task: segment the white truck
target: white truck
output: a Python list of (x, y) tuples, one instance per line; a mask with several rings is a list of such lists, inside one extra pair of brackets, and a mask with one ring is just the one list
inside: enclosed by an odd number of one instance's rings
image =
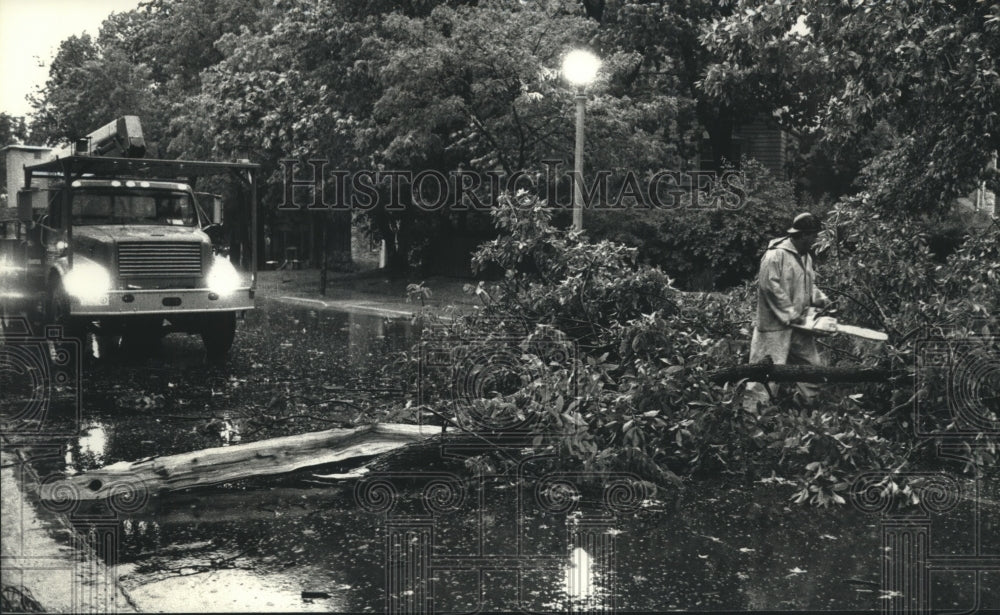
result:
[[(23, 184), (17, 192), (17, 221), (8, 221), (0, 256), (0, 301), (42, 314), (45, 322), (63, 325), (65, 335), (87, 341), (91, 332), (101, 344), (115, 344), (124, 337), (150, 340), (171, 332), (200, 333), (210, 359), (225, 358), (233, 343), (237, 318), (254, 308), (257, 254), (256, 164), (144, 159), (145, 147), (138, 118), (128, 115), (109, 124), (69, 148), (51, 153), (41, 162), (23, 165)], [(219, 175), (232, 177), (245, 195), (241, 210), (249, 214), (249, 232), (236, 240), (245, 269), (231, 262), (218, 204), (206, 211), (193, 188), (198, 178)]]

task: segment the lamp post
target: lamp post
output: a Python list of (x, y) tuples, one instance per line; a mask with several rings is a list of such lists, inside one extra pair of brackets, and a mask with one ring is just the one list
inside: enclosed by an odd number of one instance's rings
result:
[(564, 76), (576, 89), (575, 101), (576, 109), (575, 166), (574, 164), (576, 186), (574, 192), (573, 229), (579, 231), (583, 229), (583, 164), (585, 108), (586, 98), (585, 87), (594, 81), (601, 63), (595, 55), (585, 50), (575, 50), (568, 53), (564, 58), (562, 68)]

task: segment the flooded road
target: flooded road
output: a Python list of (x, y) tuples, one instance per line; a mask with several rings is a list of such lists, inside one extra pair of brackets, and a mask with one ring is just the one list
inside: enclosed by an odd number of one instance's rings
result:
[(409, 321), (365, 314), (320, 310), (263, 299), (239, 327), (230, 359), (223, 365), (207, 362), (199, 337), (179, 334), (166, 336), (158, 346), (132, 351), (122, 348), (110, 356), (98, 356), (84, 364), (82, 375), (81, 437), (68, 445), (66, 461), (79, 471), (117, 462), (310, 431), (370, 422), (384, 409), (403, 398), (403, 383), (386, 364), (394, 351), (405, 349), (414, 337)]
[[(474, 449), (431, 443), (385, 458), (362, 479), (339, 477), (352, 462), (143, 498), (112, 511), (95, 504), (66, 510), (77, 529), (113, 569), (137, 608), (143, 611), (333, 611), (433, 610), (437, 612), (591, 610), (877, 610), (891, 597), (879, 588), (885, 550), (881, 518), (847, 505), (825, 510), (790, 505), (791, 487), (777, 478), (743, 485), (724, 478), (692, 482), (682, 491), (612, 495), (613, 477), (576, 475), (550, 481), (540, 460), (526, 446), (510, 446), (521, 475), (479, 475), (464, 462)], [(82, 472), (117, 462), (382, 420), (386, 409), (407, 397), (404, 372), (392, 363), (392, 352), (408, 348), (418, 334), (408, 321), (262, 300), (239, 329), (231, 360), (223, 365), (207, 364), (198, 338), (173, 335), (151, 352), (100, 357), (84, 366), (79, 434), (39, 446), (32, 462), (39, 475)], [(999, 551), (996, 480), (987, 483), (986, 508), (976, 512), (965, 498), (937, 524), (929, 547), (938, 552), (965, 553), (981, 544)], [(954, 611), (973, 606), (971, 589), (979, 582), (984, 605), (1000, 605), (998, 573), (959, 572), (935, 574), (931, 606)]]

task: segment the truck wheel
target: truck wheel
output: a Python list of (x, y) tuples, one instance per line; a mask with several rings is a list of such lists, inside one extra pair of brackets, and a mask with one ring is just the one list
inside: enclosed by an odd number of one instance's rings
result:
[(118, 354), (122, 346), (123, 340), (123, 336), (119, 335), (105, 334), (97, 334), (95, 336), (97, 343), (97, 351), (101, 359), (108, 360)]
[(79, 318), (70, 317), (70, 298), (61, 281), (57, 281), (50, 288), (46, 296), (45, 319), (47, 324), (59, 325), (63, 326), (63, 338), (77, 340), (81, 345), (81, 349), (85, 355), (87, 338), (87, 322)]
[(209, 360), (217, 360), (224, 359), (229, 351), (234, 341), (236, 324), (236, 314), (232, 312), (223, 312), (209, 315), (204, 318), (201, 335)]

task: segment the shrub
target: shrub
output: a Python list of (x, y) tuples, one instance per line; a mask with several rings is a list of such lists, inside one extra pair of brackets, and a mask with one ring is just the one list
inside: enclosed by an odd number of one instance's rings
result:
[(715, 182), (699, 194), (696, 201), (689, 196), (683, 197), (678, 207), (671, 209), (633, 210), (618, 211), (596, 215), (592, 223), (588, 223), (589, 232), (595, 237), (638, 247), (641, 261), (659, 268), (674, 279), (679, 288), (691, 290), (727, 289), (744, 283), (756, 274), (760, 258), (770, 239), (783, 235), (790, 222), (799, 211), (791, 182), (776, 179), (762, 164), (750, 158), (742, 162), (735, 188), (745, 195), (738, 207), (722, 206), (718, 196), (723, 190), (733, 194), (734, 187)]
[[(423, 344), (447, 351), (452, 369), (424, 374), (425, 401), (434, 412), (529, 433), (537, 448), (555, 453), (564, 463), (590, 470), (628, 468), (657, 483), (677, 482), (677, 474), (732, 472), (750, 479), (780, 472), (799, 485), (793, 499), (816, 504), (843, 503), (852, 478), (861, 471), (882, 468), (897, 470), (936, 463), (931, 442), (916, 439), (906, 420), (918, 394), (931, 394), (936, 383), (928, 382), (925, 391), (913, 390), (916, 339), (903, 333), (924, 322), (948, 323), (958, 335), (971, 333), (975, 316), (986, 317), (994, 328), (1000, 269), (996, 232), (969, 239), (943, 266), (935, 263), (916, 226), (867, 211), (862, 200), (844, 202), (834, 210), (819, 247), (829, 253), (826, 274), (831, 294), (842, 299), (843, 320), (889, 330), (894, 337), (882, 347), (859, 347), (844, 338), (827, 338), (832, 356), (891, 369), (897, 374), (888, 382), (845, 388), (826, 386), (815, 409), (799, 409), (784, 397), (754, 410), (743, 410), (740, 387), (711, 383), (712, 371), (744, 362), (751, 328), (752, 284), (715, 294), (681, 293), (661, 270), (638, 262), (636, 249), (608, 241), (588, 242), (582, 234), (553, 228), (549, 210), (531, 196), (504, 197), (493, 215), (501, 237), (482, 246), (474, 259), (475, 267), (496, 266), (506, 272), (499, 284), (469, 288), (483, 299), (483, 306), (469, 316), (430, 322)], [(971, 466), (994, 463), (995, 442), (984, 433), (970, 439)], [(976, 347), (978, 352), (996, 352), (995, 338)], [(925, 418), (947, 431), (939, 412)], [(456, 396), (455, 382), (471, 383)]]
[[(934, 223), (900, 213), (895, 215), (874, 209), (865, 193), (837, 205), (829, 216), (828, 230), (822, 234), (818, 247), (829, 254), (825, 278), (830, 295), (839, 299), (842, 320), (885, 330), (891, 335), (886, 345), (864, 357), (867, 364), (891, 370), (897, 375), (890, 381), (866, 386), (864, 407), (879, 415), (879, 421), (895, 441), (906, 445), (909, 463), (930, 463), (935, 459), (934, 450), (945, 439), (968, 447), (971, 468), (995, 463), (1000, 414), (997, 397), (1000, 392), (1000, 345), (997, 337), (1000, 302), (1000, 229), (997, 225), (967, 233), (955, 251), (942, 262), (929, 248), (929, 240), (938, 230)], [(954, 416), (956, 396), (971, 392), (979, 406), (970, 410), (993, 427), (959, 438), (962, 425)], [(928, 348), (949, 349), (951, 362), (938, 371), (923, 367)], [(972, 368), (965, 373), (974, 380), (964, 383), (976, 391), (964, 391), (950, 379), (962, 366)], [(939, 438), (916, 437), (913, 422), (919, 420), (922, 433), (940, 432)], [(851, 351), (841, 342), (839, 351)]]

